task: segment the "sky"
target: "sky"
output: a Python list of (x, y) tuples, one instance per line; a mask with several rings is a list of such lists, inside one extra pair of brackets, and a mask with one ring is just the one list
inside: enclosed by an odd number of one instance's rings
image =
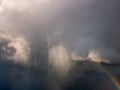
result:
[[(22, 1), (20, 0), (1, 0), (0, 12), (0, 16), (1, 32), (10, 33), (19, 36), (19, 35), (23, 37), (24, 36), (28, 41), (30, 43), (37, 41), (36, 38), (43, 38), (48, 44), (48, 46), (62, 44), (70, 53), (74, 53), (79, 56), (89, 58), (94, 57), (92, 58), (99, 57), (99, 60), (95, 60), (98, 62), (102, 61), (100, 62), (118, 63), (120, 58), (119, 51), (119, 40), (118, 42), (119, 34), (119, 5), (119, 1), (117, 0), (113, 1), (109, 1), (87, 0), (74, 0), (76, 1), (70, 0), (63, 1), (57, 0), (35, 0), (37, 1), (27, 0)], [(97, 55), (91, 56), (94, 53), (95, 54)]]
[[(0, 0), (0, 39), (1, 57), (5, 62), (10, 61), (16, 64), (28, 65), (32, 65), (41, 68), (46, 68), (46, 66), (51, 67), (48, 71), (49, 75), (48, 77), (54, 77), (51, 75), (56, 75), (56, 79), (61, 82), (63, 80), (67, 78), (69, 74), (69, 70), (73, 70), (73, 68), (77, 65), (72, 63), (78, 61), (82, 62), (83, 61), (102, 62), (110, 64), (120, 64), (120, 44), (119, 39), (120, 27), (119, 23), (120, 23), (119, 17), (120, 13), (119, 8), (120, 1), (118, 0), (61, 0)], [(47, 57), (48, 60), (39, 59), (41, 54), (43, 57)], [(59, 85), (56, 85), (56, 88), (59, 88)], [(87, 63), (84, 67), (88, 67)], [(53, 85), (57, 81), (53, 82)]]

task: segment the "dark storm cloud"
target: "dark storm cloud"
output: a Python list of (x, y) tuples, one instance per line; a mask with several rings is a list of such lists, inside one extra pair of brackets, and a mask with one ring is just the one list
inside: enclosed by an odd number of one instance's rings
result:
[[(54, 0), (50, 1), (46, 0), (46, 1), (39, 0), (35, 1), (27, 0), (23, 2), (18, 0), (16, 1), (12, 0), (8, 1), (6, 0), (2, 0), (1, 3), (1, 26), (2, 24), (1, 30), (6, 30), (10, 32), (15, 32), (24, 35), (26, 38), (35, 43), (40, 42), (35, 39), (39, 38), (43, 38), (43, 39), (48, 41), (49, 43), (48, 47), (49, 46), (59, 44), (63, 44), (70, 52), (74, 52), (83, 57), (84, 56), (88, 57), (89, 55), (88, 54), (95, 50), (98, 54), (99, 57), (103, 57), (102, 59), (106, 58), (104, 59), (116, 58), (116, 60), (109, 60), (113, 62), (116, 61), (120, 57), (119, 52), (119, 43), (117, 39), (119, 38), (119, 9), (118, 11), (119, 5), (119, 1), (114, 1), (109, 2), (106, 0), (107, 1), (87, 0), (78, 0), (72, 1), (74, 0), (64, 1)], [(103, 51), (104, 53), (106, 55), (102, 55)], [(104, 52), (105, 49), (106, 52)]]
[(53, 19), (53, 24), (52, 22), (54, 32), (53, 33), (50, 38), (53, 43), (61, 43), (65, 45), (68, 49), (69, 50), (74, 51), (79, 54), (83, 56), (85, 55), (83, 54), (87, 54), (95, 51), (96, 53), (93, 54), (99, 53), (97, 54), (99, 55), (95, 55), (95, 57), (99, 57), (102, 59), (99, 61), (108, 62), (118, 63), (120, 56), (119, 54), (119, 41), (117, 40), (119, 37), (119, 4), (120, 2), (118, 0), (109, 2), (106, 0), (107, 1), (89, 0), (91, 1), (84, 0), (86, 1), (80, 0), (81, 1), (77, 0), (74, 1), (70, 0), (72, 1), (68, 1), (62, 2), (64, 1), (58, 1), (59, 3), (58, 7), (56, 4), (52, 6), (57, 9), (53, 11), (55, 12), (52, 12), (54, 17), (50, 17)]
[[(0, 31), (6, 33), (5, 35), (7, 38), (9, 33), (12, 38), (12, 42), (16, 40), (19, 36), (26, 44), (25, 45), (21, 45), (18, 48), (19, 51), (21, 46), (22, 51), (24, 51), (26, 47), (31, 48), (31, 54), (30, 57), (32, 58), (27, 60), (28, 62), (33, 64), (39, 66), (38, 68), (46, 67), (47, 66), (51, 66), (50, 71), (48, 70), (49, 75), (50, 73), (50, 77), (55, 78), (55, 81), (53, 80), (54, 84), (56, 83), (56, 89), (59, 89), (59, 84), (55, 82), (59, 82), (61, 83), (68, 75), (69, 77), (69, 70), (71, 70), (74, 66), (72, 62), (73, 61), (77, 61), (91, 60), (95, 62), (118, 63), (120, 63), (120, 50), (119, 35), (120, 31), (119, 20), (119, 14), (120, 16), (119, 7), (120, 1), (118, 0), (113, 0), (115, 1), (109, 0), (64, 0), (66, 1), (60, 0), (35, 0), (37, 1), (29, 0), (1, 0), (0, 7)], [(21, 44), (21, 41), (18, 40), (18, 43)], [(19, 46), (16, 42), (15, 45)], [(18, 52), (20, 53), (24, 53), (20, 51)], [(48, 58), (43, 58), (43, 57), (47, 57)], [(7, 51), (6, 49), (4, 52)], [(87, 65), (86, 63), (85, 68)], [(9, 48), (4, 48), (7, 49)], [(55, 75), (56, 77), (53, 76)]]

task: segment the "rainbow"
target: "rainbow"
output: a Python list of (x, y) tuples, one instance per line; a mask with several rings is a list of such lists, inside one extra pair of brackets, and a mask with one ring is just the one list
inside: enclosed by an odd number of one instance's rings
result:
[(120, 81), (109, 72), (106, 68), (99, 64), (102, 69), (103, 71), (104, 69), (104, 71), (112, 81), (115, 85), (117, 88), (117, 90), (120, 90)]

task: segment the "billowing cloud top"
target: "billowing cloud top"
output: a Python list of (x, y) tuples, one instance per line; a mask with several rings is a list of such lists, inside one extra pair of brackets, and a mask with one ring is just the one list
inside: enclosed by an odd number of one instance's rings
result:
[(48, 47), (55, 46), (61, 44), (65, 47), (70, 54), (71, 58), (73, 59), (77, 59), (77, 57), (84, 59), (88, 59), (88, 58), (94, 61), (100, 62), (119, 63), (120, 61), (120, 44), (118, 40), (119, 36), (119, 13), (120, 15), (118, 8), (119, 8), (119, 4), (120, 2), (117, 0), (109, 2), (108, 0), (107, 1), (101, 0), (103, 1), (95, 0), (44, 0), (1, 0), (0, 5), (0, 26), (1, 24), (0, 31), (3, 32), (11, 34), (9, 35), (25, 37), (28, 42), (33, 44), (33, 42), (37, 44), (41, 42), (41, 40), (46, 41), (47, 41), (48, 45)]

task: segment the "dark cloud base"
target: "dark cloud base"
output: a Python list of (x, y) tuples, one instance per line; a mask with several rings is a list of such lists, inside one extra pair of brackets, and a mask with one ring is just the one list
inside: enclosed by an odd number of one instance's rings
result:
[(45, 90), (46, 86), (44, 85), (46, 85), (45, 82), (46, 84), (45, 79), (46, 79), (45, 76), (45, 72), (41, 71), (38, 70), (32, 67), (27, 68), (20, 65), (17, 65), (8, 63), (4, 62), (6, 63), (0, 63), (0, 74), (1, 72), (0, 77), (0, 90)]
[[(31, 66), (32, 67), (24, 67), (20, 65), (16, 65), (12, 63), (6, 62), (0, 62), (0, 90), (48, 90), (46, 80), (47, 73), (44, 71), (37, 69), (36, 68)], [(71, 81), (65, 85), (64, 86), (62, 89), (63, 90), (117, 90), (116, 86), (115, 85), (109, 76), (102, 71), (100, 70), (98, 71), (84, 71), (84, 73), (79, 77), (75, 77), (74, 80)], [(113, 75), (120, 80), (120, 73), (118, 69), (120, 69), (120, 67), (116, 67), (109, 65), (102, 65), (105, 67), (109, 70), (111, 70), (110, 73), (111, 71)], [(78, 73), (80, 72), (75, 72)], [(53, 77), (52, 79), (54, 79)]]

